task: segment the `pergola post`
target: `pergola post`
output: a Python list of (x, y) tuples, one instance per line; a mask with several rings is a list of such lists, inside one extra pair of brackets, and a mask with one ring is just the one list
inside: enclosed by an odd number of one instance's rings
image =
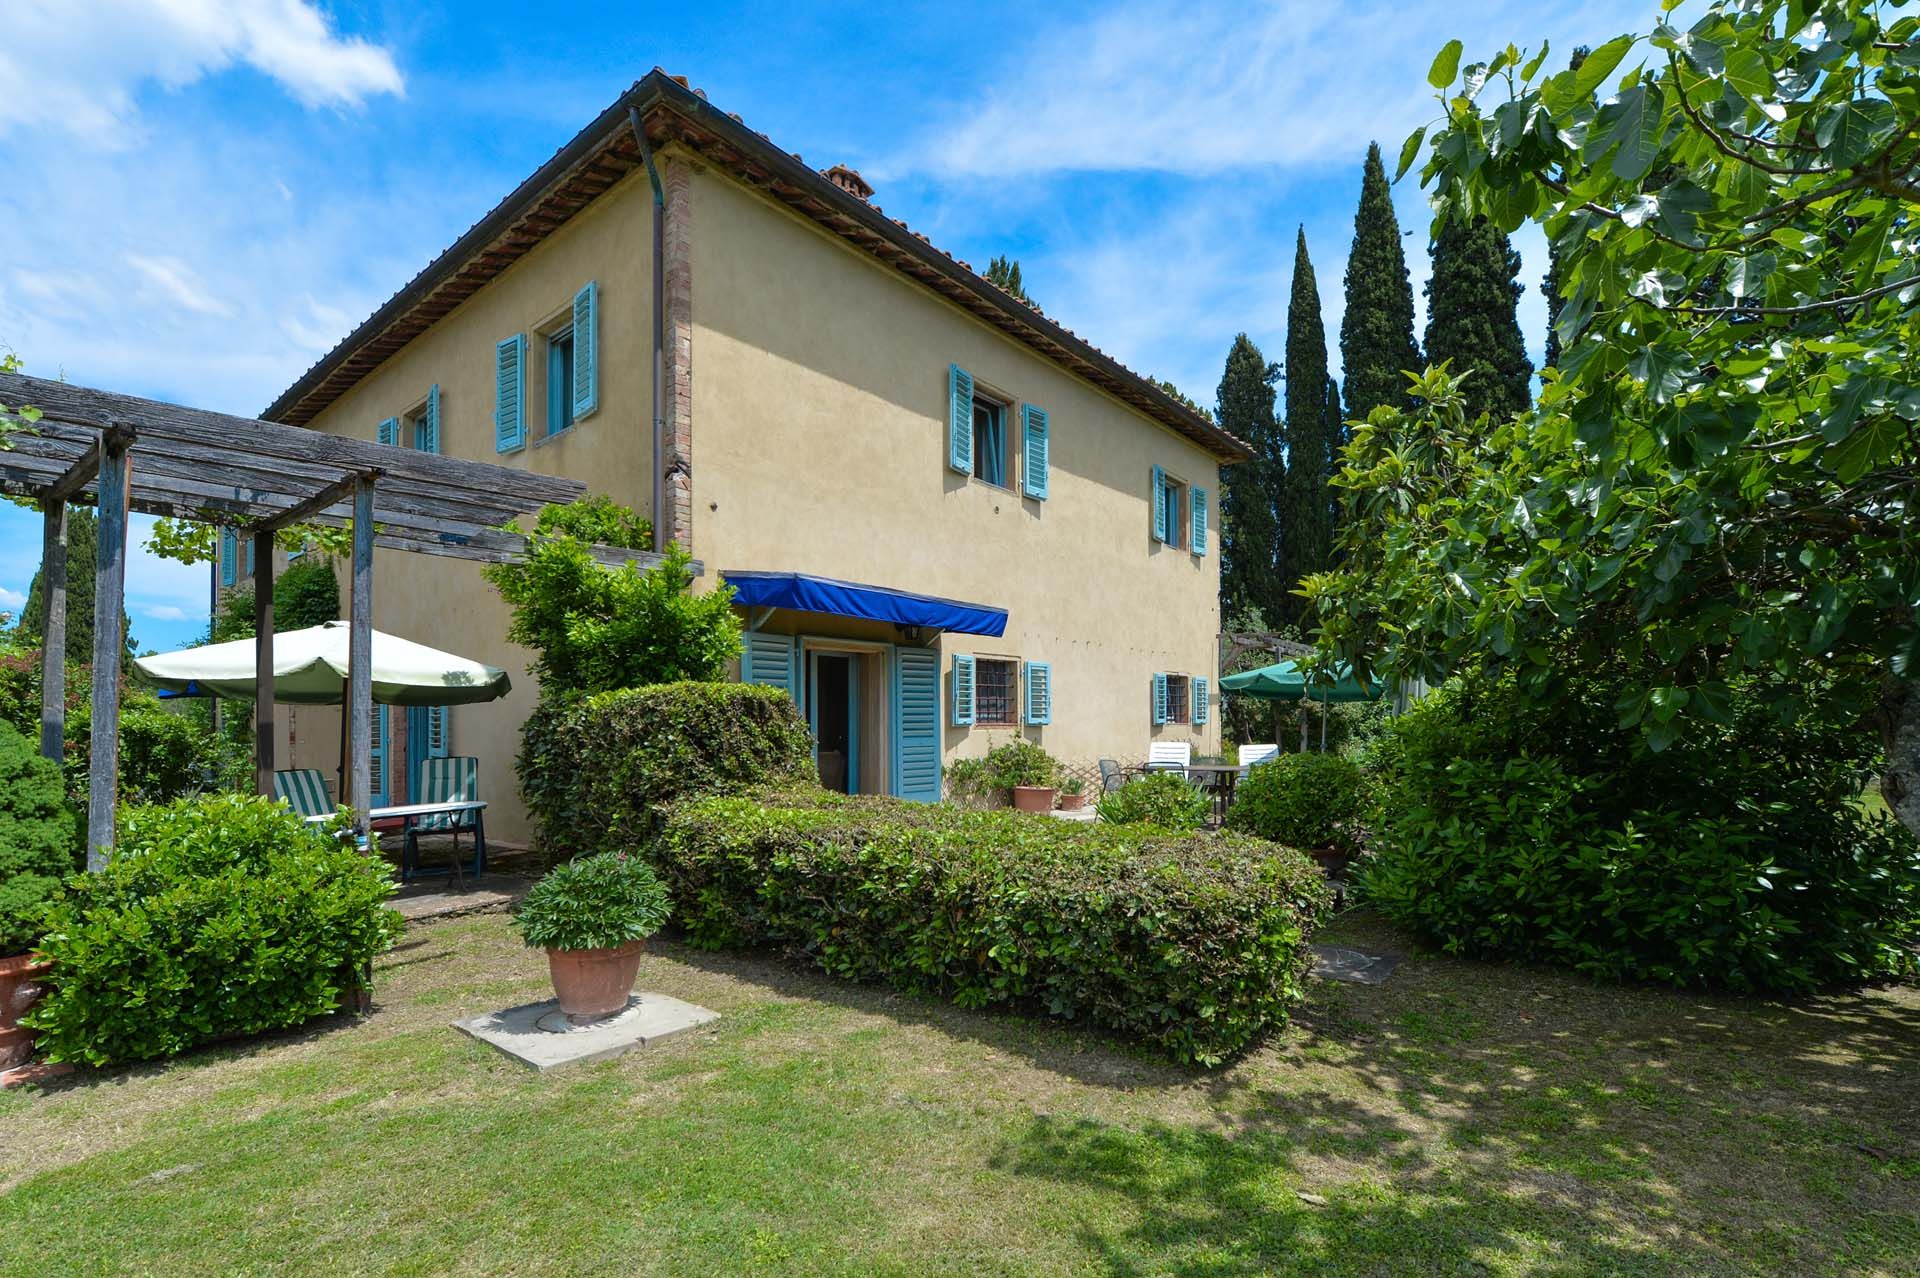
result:
[(354, 482), (353, 497), (349, 651), (346, 727), (349, 744), (348, 786), (357, 831), (364, 833), (368, 827), (368, 815), (371, 805), (371, 732), (372, 728), (371, 657), (373, 567), (373, 476), (363, 474)]
[(271, 798), (274, 789), (275, 753), (275, 713), (274, 648), (275, 628), (273, 591), (274, 577), (273, 554), (274, 532), (267, 530), (253, 533), (255, 572), (254, 580), (255, 662), (255, 720), (256, 792)]
[(117, 794), (121, 664), (124, 647), (124, 584), (130, 486), (130, 431), (110, 429), (102, 435), (98, 475), (98, 522), (92, 676), (93, 681), (89, 783), (87, 861), (90, 872), (104, 869), (113, 848)]
[(44, 614), (44, 632), (42, 648), (41, 755), (59, 763), (64, 754), (65, 706), (65, 659), (67, 620), (67, 510), (65, 500), (44, 501), (42, 574)]

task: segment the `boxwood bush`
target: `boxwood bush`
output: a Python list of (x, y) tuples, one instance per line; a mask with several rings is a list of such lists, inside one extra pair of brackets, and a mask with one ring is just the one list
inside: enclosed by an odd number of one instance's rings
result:
[(77, 868), (77, 817), (65, 802), (61, 767), (39, 755), (35, 746), (5, 721), (0, 721), (0, 958), (29, 950), (39, 937), (39, 915), (60, 892), (62, 880)]
[(385, 904), (396, 888), (386, 863), (341, 841), (349, 818), (343, 815), (322, 827), (311, 827), (284, 806), (258, 796), (223, 794), (124, 810), (114, 860), (103, 872), (75, 875), (50, 914), (40, 949), (54, 961), (51, 994), (27, 1017), (48, 1059), (98, 1065), (170, 1056), (209, 1041), (293, 1026), (340, 1008), (344, 995), (368, 981), (371, 960), (398, 935), (400, 917)]
[(812, 788), (783, 794), (711, 797), (673, 805), (655, 847), (655, 860), (674, 898), (676, 917), (692, 944), (709, 947), (769, 947), (798, 956), (836, 977), (877, 982), (970, 1007), (1004, 1004), (1132, 1035), (1178, 1061), (1216, 1064), (1283, 1020), (1302, 992), (1309, 938), (1327, 902), (1318, 870), (1296, 852), (1240, 836), (1177, 835), (1158, 828), (1085, 825), (871, 797), (837, 796)]
[(544, 701), (526, 721), (517, 767), (523, 793), (536, 822), (542, 851), (559, 858), (643, 845), (657, 827), (656, 807), (677, 798), (806, 780), (814, 775), (809, 728), (786, 692), (758, 685), (680, 682)]
[(1252, 767), (1239, 784), (1226, 823), (1229, 828), (1303, 849), (1329, 849), (1349, 853), (1358, 849), (1369, 789), (1360, 765), (1345, 756), (1319, 752), (1286, 754)]
[(1374, 851), (1362, 864), (1355, 885), (1387, 915), (1450, 952), (1563, 965), (1600, 978), (1752, 992), (1790, 992), (1911, 973), (1920, 936), (1920, 845), (1891, 819), (1867, 815), (1856, 800), (1875, 763), (1872, 739), (1850, 723), (1809, 721), (1783, 728), (1755, 688), (1728, 707), (1724, 723), (1653, 755), (1619, 725), (1614, 702), (1623, 681), (1570, 677), (1552, 702), (1524, 694), (1510, 682), (1472, 674), (1457, 679), (1401, 717), (1375, 754), (1383, 783)]
[(1102, 796), (1095, 807), (1101, 821), (1110, 824), (1147, 824), (1173, 831), (1193, 831), (1205, 825), (1212, 802), (1205, 793), (1182, 776), (1172, 772), (1156, 772), (1127, 782)]

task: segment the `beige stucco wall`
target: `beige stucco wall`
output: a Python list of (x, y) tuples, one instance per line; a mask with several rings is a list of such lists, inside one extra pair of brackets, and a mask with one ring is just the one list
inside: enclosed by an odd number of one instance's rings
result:
[[(692, 552), (708, 566), (702, 589), (723, 569), (797, 570), (998, 605), (1010, 612), (1004, 639), (948, 635), (941, 640), (943, 688), (954, 652), (1050, 662), (1055, 686), (1050, 726), (942, 730), (945, 758), (976, 755), (1019, 732), (1070, 762), (1143, 757), (1151, 739), (1192, 740), (1198, 753), (1218, 750), (1219, 724), (1151, 726), (1150, 676), (1163, 670), (1214, 678), (1218, 619), (1218, 465), (1204, 451), (731, 180), (702, 169), (692, 182)], [(372, 439), (381, 418), (404, 415), (440, 384), (445, 453), (571, 477), (640, 511), (649, 506), (651, 205), (644, 175), (619, 185), (319, 415), (315, 428)], [(525, 651), (505, 641), (508, 613), (472, 563), (382, 550), (376, 554), (375, 626), (507, 668), (516, 682), (510, 698), (452, 711), (452, 750), (480, 757), (490, 836), (519, 842), (531, 834), (512, 770), (520, 724), (536, 700)], [(530, 447), (504, 458), (493, 453), (494, 343), (545, 326), (589, 278), (600, 282), (601, 410), (553, 441), (540, 441), (546, 389), (537, 343), (530, 351), (527, 397)], [(1031, 401), (1049, 410), (1051, 429), (1050, 498), (1042, 503), (946, 469), (947, 366), (953, 361), (1015, 405)], [(1206, 555), (1158, 545), (1151, 537), (1149, 476), (1154, 465), (1211, 493), (1213, 513)], [(300, 708), (292, 766), (320, 767), (332, 781), (338, 757), (337, 711)], [(778, 614), (767, 628), (872, 641), (897, 639), (890, 626)]]
[[(704, 170), (693, 186), (693, 550), (710, 569), (801, 571), (1006, 607), (1010, 617), (1004, 638), (948, 635), (941, 640), (943, 682), (958, 652), (1051, 662), (1055, 696), (1051, 725), (1017, 730), (1070, 762), (1144, 757), (1150, 739), (1192, 740), (1198, 753), (1218, 749), (1218, 714), (1206, 726), (1151, 725), (1151, 676), (1166, 670), (1215, 680), (1218, 614), (1218, 464), (1202, 450), (860, 253), (723, 176)], [(1051, 431), (1050, 497), (1043, 502), (952, 472), (946, 466), (949, 363), (1014, 403), (1035, 402), (1049, 411)], [(1210, 492), (1213, 517), (1205, 556), (1157, 544), (1150, 535), (1151, 468), (1155, 465)], [(943, 744), (947, 759), (980, 754), (1016, 730), (947, 727)], [(774, 618), (769, 629), (810, 629), (796, 618)]]
[[(642, 173), (617, 185), (320, 414), (314, 428), (365, 439), (375, 439), (379, 420), (415, 409), (435, 382), (441, 387), (443, 454), (576, 478), (643, 513), (649, 507), (651, 418), (651, 210), (646, 178)], [(482, 796), (488, 800), (488, 835), (519, 842), (531, 834), (512, 767), (521, 723), (536, 701), (536, 685), (526, 671), (527, 651), (505, 640), (509, 613), (473, 562), (380, 549), (375, 555), (374, 626), (383, 630), (506, 668), (515, 690), (501, 701), (451, 710), (451, 750), (480, 758)], [(599, 284), (600, 409), (554, 438), (544, 438), (546, 391), (544, 353), (535, 334), (564, 317), (576, 291), (590, 279)], [(495, 345), (516, 332), (529, 336), (526, 408), (528, 447), (502, 456), (494, 449)], [(322, 768), (332, 784), (338, 756), (337, 710), (307, 707), (298, 711), (293, 766)], [(396, 708), (389, 715), (397, 734), (405, 712)], [(346, 586), (346, 566), (336, 566)]]

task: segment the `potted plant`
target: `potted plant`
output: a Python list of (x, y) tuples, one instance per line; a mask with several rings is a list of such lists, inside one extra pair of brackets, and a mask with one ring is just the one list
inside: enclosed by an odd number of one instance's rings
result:
[(1057, 792), (1058, 764), (1043, 748), (1030, 742), (1017, 740), (992, 750), (987, 757), (989, 777), (994, 787), (1010, 791), (1013, 805), (1018, 811), (1049, 812), (1053, 808)]
[(1085, 803), (1084, 782), (1080, 777), (1069, 777), (1061, 784), (1058, 803), (1062, 811), (1074, 811), (1082, 809)]
[(515, 923), (526, 945), (547, 952), (552, 983), (562, 1011), (576, 1024), (610, 1016), (626, 1008), (635, 980), (645, 939), (659, 930), (671, 912), (667, 891), (650, 866), (637, 856), (621, 851), (586, 856), (554, 867), (533, 886), (515, 912)]

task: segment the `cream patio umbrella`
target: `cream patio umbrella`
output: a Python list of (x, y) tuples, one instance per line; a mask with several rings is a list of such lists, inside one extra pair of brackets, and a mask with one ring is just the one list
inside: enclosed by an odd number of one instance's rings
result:
[[(376, 630), (372, 631), (372, 701), (405, 706), (443, 706), (487, 701), (506, 695), (511, 685), (506, 671)], [(322, 625), (273, 635), (274, 699), (280, 703), (335, 706), (344, 700), (348, 670), (349, 623), (334, 620)], [(255, 694), (255, 639), (248, 638), (134, 659), (134, 674), (141, 682), (176, 695), (252, 700)]]

